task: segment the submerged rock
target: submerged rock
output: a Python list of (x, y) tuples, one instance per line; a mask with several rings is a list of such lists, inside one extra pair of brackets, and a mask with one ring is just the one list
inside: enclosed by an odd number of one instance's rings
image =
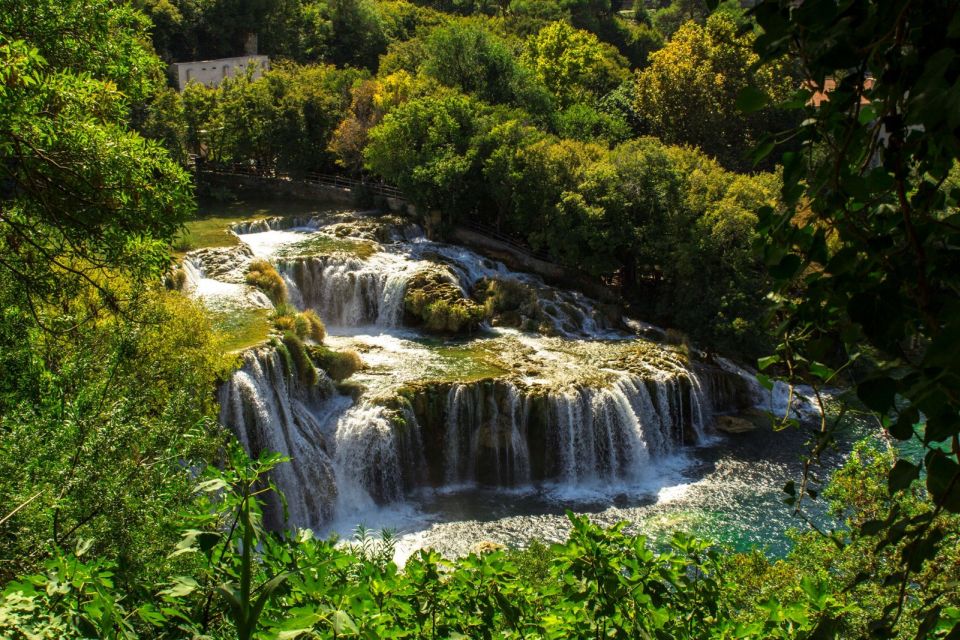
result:
[(757, 429), (757, 425), (753, 422), (742, 417), (732, 416), (719, 416), (715, 422), (715, 428), (719, 431), (730, 434), (739, 434), (751, 432)]

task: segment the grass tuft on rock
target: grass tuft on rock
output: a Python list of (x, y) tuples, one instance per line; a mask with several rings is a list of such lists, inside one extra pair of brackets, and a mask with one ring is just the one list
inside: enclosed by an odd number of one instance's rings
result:
[(283, 335), (283, 343), (288, 353), (292, 363), (293, 373), (302, 384), (309, 387), (316, 385), (319, 381), (319, 375), (316, 368), (313, 363), (302, 340), (293, 333), (289, 332)]
[(287, 296), (286, 286), (282, 278), (274, 266), (265, 260), (258, 259), (251, 262), (246, 276), (246, 282), (264, 292), (275, 305), (279, 305), (286, 302)]
[(301, 340), (311, 340), (317, 343), (322, 343), (326, 336), (325, 325), (316, 313), (312, 309), (300, 312), (292, 305), (288, 303), (282, 303), (276, 306), (271, 318), (274, 328), (281, 333), (291, 332)]
[(321, 345), (309, 347), (309, 354), (318, 367), (326, 372), (334, 381), (341, 382), (350, 377), (362, 368), (362, 360), (356, 352), (351, 350), (335, 351)]

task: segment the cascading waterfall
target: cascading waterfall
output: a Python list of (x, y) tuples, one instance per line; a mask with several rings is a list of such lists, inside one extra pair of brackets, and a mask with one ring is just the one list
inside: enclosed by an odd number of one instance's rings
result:
[(446, 412), (444, 481), (448, 486), (478, 481), (499, 486), (513, 486), (530, 482), (530, 462), (526, 436), (523, 406), (518, 389), (511, 383), (499, 384), (454, 384), (447, 393)]
[(336, 464), (341, 514), (345, 511), (369, 509), (375, 505), (397, 501), (403, 497), (404, 485), (398, 445), (393, 422), (383, 406), (364, 404), (352, 408), (342, 416), (336, 427)]
[[(445, 401), (441, 459), (435, 461), (443, 467), (442, 482), (448, 485), (475, 483), (498, 486), (516, 486), (543, 479), (573, 484), (615, 480), (628, 481), (640, 475), (652, 458), (669, 454), (686, 440), (699, 441), (711, 407), (694, 372), (648, 379), (625, 374), (611, 384), (596, 388), (575, 386), (532, 395), (507, 382), (450, 385)], [(530, 450), (537, 445), (538, 461), (533, 463)]]
[[(265, 347), (244, 353), (243, 365), (220, 390), (221, 423), (233, 431), (249, 454), (255, 458), (263, 452), (276, 452), (291, 458), (290, 462), (279, 464), (272, 473), (275, 483), (286, 495), (291, 521), (303, 527), (328, 520), (333, 514), (338, 488), (328, 442), (329, 423), (345, 405), (326, 376), (317, 386), (304, 386), (289, 369), (277, 348)], [(268, 507), (268, 517), (272, 526), (282, 525), (282, 510), (276, 501)]]
[(407, 284), (411, 276), (424, 264), (388, 253), (379, 253), (366, 260), (340, 255), (322, 256), (278, 261), (277, 266), (287, 285), (291, 300), (301, 308), (312, 308), (318, 311), (325, 322), (332, 326), (349, 327), (372, 325), (383, 327), (396, 327), (401, 321)]
[[(254, 457), (265, 451), (277, 452), (291, 459), (272, 470), (272, 479), (287, 498), (290, 525), (313, 528), (329, 521), (334, 515), (359, 511), (399, 500), (412, 488), (422, 485), (423, 447), (415, 414), (408, 406), (397, 410), (371, 403), (353, 404), (349, 397), (338, 395), (331, 381), (324, 375), (317, 386), (305, 386), (289, 371), (278, 348), (266, 347), (245, 352), (243, 365), (220, 390), (221, 423), (233, 430), (248, 453)], [(282, 506), (275, 500), (267, 508), (269, 525), (279, 528), (282, 524)]]
[[(565, 352), (571, 338), (593, 345), (587, 338), (611, 337), (599, 305), (581, 294), (550, 288), (537, 278), (509, 270), (470, 251), (421, 240), (401, 239), (363, 259), (346, 253), (301, 257), (261, 249), (293, 228), (321, 228), (322, 219), (273, 219), (234, 226), (237, 234), (269, 233), (258, 254), (248, 246), (187, 261), (188, 281), (195, 290), (209, 280), (222, 287), (243, 290), (246, 264), (255, 256), (271, 258), (287, 285), (289, 302), (300, 309), (313, 308), (330, 327), (399, 327), (404, 313), (404, 299), (410, 279), (423, 269), (446, 269), (467, 296), (481, 278), (515, 279), (535, 293), (541, 320), (569, 339), (561, 347), (540, 336), (501, 329), (518, 353), (535, 363), (516, 372), (472, 381), (446, 381), (423, 385), (406, 394), (373, 393), (377, 399), (356, 401), (340, 393), (324, 373), (318, 386), (305, 386), (277, 347), (260, 347), (244, 353), (242, 366), (220, 390), (221, 422), (233, 430), (251, 455), (274, 450), (292, 459), (273, 470), (273, 479), (287, 497), (291, 525), (317, 527), (341, 517), (400, 501), (418, 488), (472, 485), (514, 487), (545, 483), (587, 485), (631, 483), (683, 444), (702, 442), (715, 410), (725, 411), (741, 393), (718, 368), (694, 366), (666, 348), (653, 360), (640, 356), (629, 366), (601, 365), (600, 374), (559, 376), (563, 381), (550, 382), (551, 368), (569, 366), (551, 360), (550, 351)], [(281, 504), (268, 505), (269, 525), (281, 527)], [(207, 262), (232, 278), (213, 281), (203, 271)], [(592, 351), (577, 352), (576, 366), (590, 358)], [(387, 390), (401, 385), (381, 377)]]
[(359, 326), (374, 323), (378, 318), (387, 277), (386, 273), (366, 268), (366, 262), (357, 259), (338, 256), (326, 256), (290, 261), (278, 261), (278, 269), (287, 282), (295, 286), (287, 288), (298, 300), (303, 308), (317, 308), (326, 323), (337, 326)]

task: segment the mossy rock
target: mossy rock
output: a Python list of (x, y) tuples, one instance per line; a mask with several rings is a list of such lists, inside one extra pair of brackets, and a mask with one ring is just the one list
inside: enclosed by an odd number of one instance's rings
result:
[(539, 327), (550, 323), (537, 292), (532, 286), (521, 281), (509, 279), (482, 279), (477, 283), (473, 293), (474, 297), (484, 305), (493, 325), (516, 328), (526, 331), (537, 331)]
[(336, 387), (337, 391), (342, 395), (351, 397), (357, 403), (367, 390), (363, 384), (352, 381), (345, 381), (337, 384)]
[(407, 324), (421, 327), (430, 332), (449, 334), (472, 333), (487, 317), (487, 312), (484, 306), (468, 298), (464, 297), (459, 287), (454, 283), (452, 275), (443, 270), (428, 270), (415, 275), (408, 284), (404, 302), (404, 307)]
[(289, 357), (289, 362), (292, 369), (290, 373), (296, 375), (297, 379), (305, 386), (310, 387), (318, 384), (319, 380), (319, 375), (307, 351), (307, 348), (299, 337), (293, 333), (289, 332), (284, 334), (283, 339), (283, 344)]

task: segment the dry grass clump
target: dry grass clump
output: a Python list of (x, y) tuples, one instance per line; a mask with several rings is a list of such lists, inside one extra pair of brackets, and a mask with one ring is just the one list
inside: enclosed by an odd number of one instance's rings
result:
[(345, 380), (363, 367), (361, 357), (353, 350), (335, 351), (323, 346), (315, 346), (310, 348), (310, 353), (317, 366), (327, 372), (330, 377), (338, 382)]
[(299, 339), (304, 340), (310, 339), (317, 343), (322, 343), (326, 336), (325, 325), (316, 313), (309, 309), (300, 313), (292, 304), (282, 303), (277, 305), (271, 318), (275, 329), (282, 333), (289, 332), (295, 334)]
[(175, 267), (164, 277), (164, 283), (167, 289), (175, 291), (183, 291), (187, 278), (187, 273), (182, 267)]
[(298, 335), (302, 338), (309, 338), (318, 343), (322, 343), (326, 336), (326, 332), (325, 325), (313, 309), (307, 309), (298, 315), (296, 321), (296, 330)]
[(265, 260), (258, 259), (251, 262), (246, 277), (246, 282), (251, 285), (256, 287), (265, 293), (272, 302), (276, 305), (282, 304), (286, 301), (287, 295), (286, 285), (274, 266)]

